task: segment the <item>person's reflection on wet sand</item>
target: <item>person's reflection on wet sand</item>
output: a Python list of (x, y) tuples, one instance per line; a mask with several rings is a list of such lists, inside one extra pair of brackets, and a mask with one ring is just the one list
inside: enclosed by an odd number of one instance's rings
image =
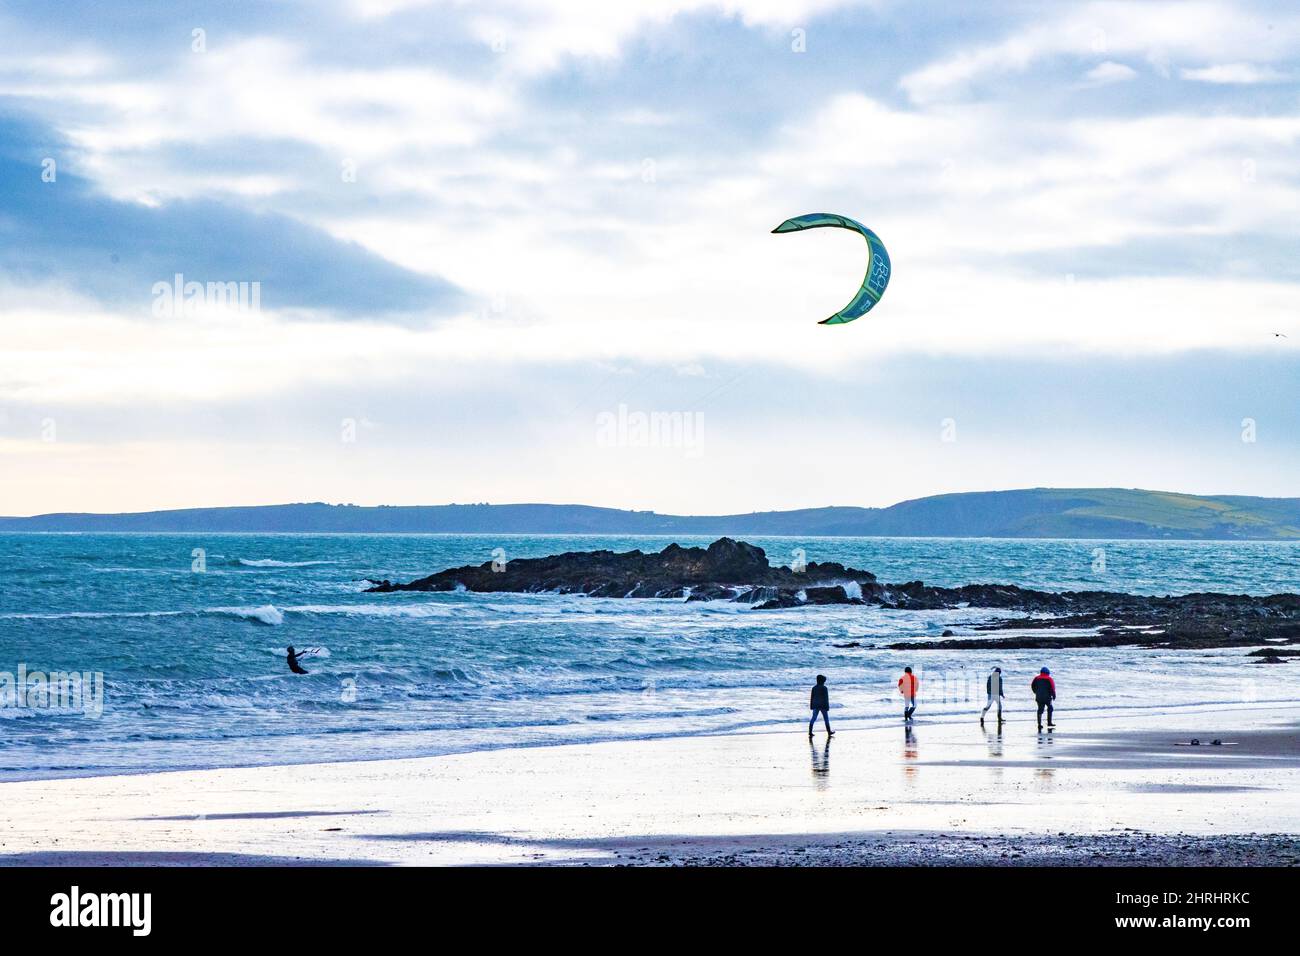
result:
[(996, 731), (985, 731), (988, 754), (991, 761), (998, 761), (990, 766), (992, 778), (996, 781), (1000, 781), (1003, 776), (1004, 768), (999, 764), (1004, 754), (1003, 743), (1003, 726), (1001, 721), (998, 721)]
[[(1049, 733), (1040, 732), (1038, 736), (1038, 751), (1037, 755), (1040, 759), (1049, 760), (1053, 759), (1053, 754), (1049, 752), (1054, 744), (1054, 736)], [(1035, 781), (1039, 790), (1049, 790), (1054, 784), (1054, 769), (1046, 766), (1035, 771)]]
[(918, 759), (917, 737), (910, 724), (904, 727), (904, 747), (903, 751), (904, 765), (903, 772), (905, 782), (915, 783), (918, 768), (910, 762)]
[(810, 737), (810, 749), (813, 781), (817, 790), (825, 790), (829, 785), (829, 752), (832, 738), (827, 737), (824, 744), (820, 749)]

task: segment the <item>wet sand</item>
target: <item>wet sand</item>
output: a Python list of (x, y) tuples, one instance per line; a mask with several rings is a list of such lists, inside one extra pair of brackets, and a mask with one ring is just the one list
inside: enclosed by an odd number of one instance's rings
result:
[[(1056, 731), (1036, 734), (1032, 714), (1015, 712), (1001, 730), (969, 719), (920, 719), (909, 731), (900, 724), (842, 723), (830, 744), (821, 732), (810, 742), (801, 723), (754, 733), (504, 750), (415, 759), (179, 772), (0, 784), (0, 863), (33, 865), (110, 864), (228, 865), (309, 864), (983, 864), (1051, 865), (1300, 863), (1300, 703), (1258, 704), (1085, 714), (1059, 710)], [(1196, 736), (1204, 746), (1182, 746)]]

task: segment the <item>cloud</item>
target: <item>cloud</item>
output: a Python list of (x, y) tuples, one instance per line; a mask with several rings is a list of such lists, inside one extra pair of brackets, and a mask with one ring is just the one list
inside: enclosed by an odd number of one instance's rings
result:
[(369, 168), (404, 152), (478, 146), (512, 108), (510, 92), (422, 64), (382, 65), (333, 62), (299, 40), (264, 35), (250, 38), (213, 32), (204, 53), (195, 53), (181, 43), (157, 53), (146, 72), (129, 61), (101, 54), (87, 55), (75, 71), (47, 56), (0, 62), (0, 95), (55, 129), (67, 144), (90, 162), (100, 187), (115, 197), (149, 202), (194, 194), (180, 176), (135, 176), (139, 157), (182, 145), (192, 151), (242, 142), (256, 148), (268, 143), (294, 143), (315, 150), (319, 181), (338, 181), (342, 162)]
[[(106, 305), (148, 315), (154, 282), (169, 281), (178, 273), (198, 282), (260, 282), (263, 306), (276, 311), (309, 310), (325, 316), (382, 317), (400, 313), (427, 318), (446, 315), (466, 304), (465, 296), (446, 280), (401, 268), (351, 242), (335, 238), (314, 227), (273, 212), (259, 212), (208, 199), (179, 200), (153, 206), (115, 200), (99, 194), (90, 183), (59, 165), (66, 153), (52, 136), (28, 125), (0, 121), (0, 272), (19, 284), (61, 283)], [(53, 161), (53, 181), (44, 181), (45, 162)]]
[(1213, 84), (1246, 85), (1287, 82), (1294, 78), (1292, 74), (1279, 71), (1270, 67), (1263, 67), (1248, 63), (1234, 63), (1213, 65), (1201, 68), (1182, 69), (1179, 74), (1183, 79)]
[[(883, 0), (863, 4), (863, 0), (620, 0), (612, 3), (605, 0), (501, 0), (464, 7), (470, 31), (485, 48), (496, 52), (501, 70), (530, 76), (556, 69), (569, 60), (610, 60), (618, 56), (629, 39), (643, 32), (692, 15), (735, 19), (750, 27), (790, 30), (837, 9), (853, 6), (882, 6)], [(365, 20), (395, 17), (441, 4), (441, 0), (354, 0), (353, 9)]]
[[(0, 127), (0, 410), (10, 410), (1, 491), (45, 511), (79, 504), (88, 471), (101, 507), (320, 497), (409, 500), (631, 495), (612, 504), (667, 507), (661, 488), (679, 487), (679, 508), (821, 503), (830, 486), (808, 485), (806, 462), (838, 460), (853, 473), (872, 473), (872, 448), (922, 463), (861, 495), (883, 501), (974, 484), (1087, 483), (1174, 485), (1221, 455), (1185, 432), (1148, 455), (1139, 432), (1181, 403), (1210, 402), (1229, 425), (1251, 415), (1285, 435), (1300, 332), (1300, 275), (1287, 253), (1295, 247), (1300, 109), (1288, 87), (1160, 80), (1222, 63), (1284, 72), (1300, 50), (1300, 24), (1285, 7), (1203, 1), (1180, 5), (1111, 2), (1058, 5), (991, 4), (978, 19), (936, 6), (922, 25), (907, 4), (688, 0), (592, 4), (509, 0), (107, 8), (75, 4), (69, 17), (0, 13), (11, 54), (0, 54), (0, 112), (29, 121)], [(719, 439), (698, 470), (595, 453), (592, 416), (623, 401), (634, 407), (704, 410)], [(863, 244), (847, 233), (769, 234), (786, 217), (823, 210), (854, 215), (881, 233), (896, 272), (880, 310), (846, 328), (815, 325), (849, 298), (863, 274)], [(161, 319), (148, 314), (152, 285), (182, 271), (188, 279), (262, 281), (262, 312)], [(947, 460), (932, 433), (943, 416), (961, 418), (963, 440), (1001, 430), (1005, 440)], [(1239, 458), (1215, 490), (1266, 490), (1266, 458)], [(337, 443), (340, 417), (371, 421), (353, 455)], [(1023, 476), (1026, 444), (1060, 453), (1056, 465)], [(59, 420), (58, 448), (41, 446), (37, 426), (47, 414)], [(207, 27), (207, 53), (189, 51), (192, 25)], [(57, 184), (39, 181), (45, 156), (59, 160)], [(1186, 373), (1149, 379), (1149, 369), (1186, 362)], [(70, 32), (67, 24), (94, 10), (95, 30)], [(807, 28), (806, 51), (790, 48), (793, 28)], [(1224, 368), (1234, 386), (1201, 389)], [(801, 456), (769, 437), (798, 435)]]
[(1085, 81), (1091, 85), (1104, 85), (1131, 80), (1137, 77), (1137, 71), (1128, 65), (1112, 61), (1105, 61), (1089, 70), (1085, 75)]
[(1295, 15), (1244, 16), (1238, 3), (1196, 1), (1178, 4), (1177, 16), (1171, 16), (1169, 5), (1117, 0), (1075, 5), (1063, 11), (1060, 6), (1034, 8), (1036, 16), (997, 42), (961, 49), (904, 75), (899, 84), (914, 102), (922, 104), (965, 98), (980, 83), (994, 83), (1009, 75), (1018, 75), (1054, 59), (1122, 56), (1141, 57), (1165, 73), (1172, 58), (1205, 59), (1224, 56), (1265, 59), (1293, 57), (1300, 47), (1300, 32)]
[[(0, 497), (7, 513), (154, 508), (321, 499), (372, 504), (534, 500), (577, 501), (682, 513), (718, 513), (832, 504), (881, 505), (926, 494), (982, 488), (1042, 486), (1135, 486), (1293, 496), (1300, 446), (1289, 438), (1300, 426), (1300, 408), (1272, 397), (1294, 379), (1294, 363), (1283, 355), (1233, 363), (1212, 352), (1154, 359), (1099, 358), (1082, 364), (1068, 352), (1054, 359), (960, 356), (898, 358), (840, 376), (747, 362), (708, 362), (706, 377), (684, 381), (654, 363), (628, 363), (617, 376), (583, 361), (532, 368), (482, 384), (436, 374), (375, 387), (355, 376), (347, 383), (302, 383), (280, 391), (272, 406), (263, 394), (217, 401), (200, 410), (175, 402), (106, 407), (59, 405), (15, 409), (0, 429)], [(596, 417), (623, 404), (633, 411), (698, 412), (703, 424), (696, 458), (679, 447), (621, 448), (601, 444)], [(1260, 441), (1242, 443), (1240, 422), (1256, 418)], [(40, 441), (44, 418), (54, 418), (58, 441)], [(957, 442), (940, 441), (945, 418), (956, 420)], [(356, 441), (341, 442), (343, 419), (357, 421)]]

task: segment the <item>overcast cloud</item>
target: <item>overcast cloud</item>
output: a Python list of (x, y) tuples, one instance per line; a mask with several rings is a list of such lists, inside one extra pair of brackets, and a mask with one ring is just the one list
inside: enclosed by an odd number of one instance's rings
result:
[[(1300, 17), (1291, 4), (1232, 2), (980, 4), (978, 17), (947, 4), (768, 0), (633, 2), (355, 0), (305, 3), (7, 3), (0, 19), (0, 514), (327, 499), (374, 503), (549, 500), (697, 512), (888, 502), (943, 491), (1076, 484), (1282, 495), (1298, 494)], [(785, 217), (833, 211), (867, 222), (888, 244), (896, 272), (882, 305), (861, 321), (832, 329), (815, 323), (847, 302), (862, 275), (863, 246), (847, 233), (769, 234)], [(702, 416), (699, 447), (610, 447), (598, 440), (597, 417), (620, 408)], [(257, 309), (216, 302), (160, 315), (157, 282), (259, 283)]]

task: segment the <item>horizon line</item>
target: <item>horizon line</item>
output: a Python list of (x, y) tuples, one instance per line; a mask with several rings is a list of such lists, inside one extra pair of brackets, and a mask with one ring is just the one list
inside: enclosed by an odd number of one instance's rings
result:
[(1300, 495), (1264, 495), (1214, 492), (1205, 493), (1119, 486), (1035, 486), (1029, 487), (945, 492), (898, 500), (886, 506), (833, 504), (707, 514), (680, 514), (652, 509), (589, 504), (580, 502), (514, 501), (508, 502), (449, 502), (434, 504), (357, 504), (352, 502), (306, 501), (285, 501), (260, 504), (197, 505), (129, 511), (55, 511), (24, 515), (0, 515), (0, 520), (23, 520), (52, 517), (73, 516), (114, 517), (196, 511), (322, 506), (334, 508), (441, 508), (464, 507), (572, 507), (640, 514), (653, 514), (665, 517), (704, 518), (800, 512), (835, 508), (865, 511), (880, 511), (917, 501), (969, 495), (1006, 494), (1040, 491), (1075, 491), (1082, 492), (1119, 491), (1198, 498), (1247, 498), (1282, 501), (1300, 500)]

